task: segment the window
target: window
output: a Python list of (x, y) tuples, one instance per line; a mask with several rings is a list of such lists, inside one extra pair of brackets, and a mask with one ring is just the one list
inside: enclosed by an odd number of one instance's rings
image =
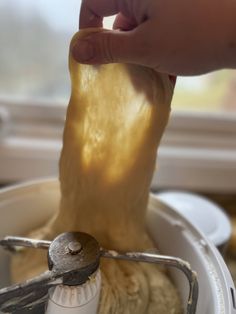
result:
[(201, 76), (193, 77), (191, 78), (187, 77), (178, 79), (175, 94), (173, 101), (173, 108), (177, 110), (192, 111), (200, 111), (205, 112), (209, 114), (213, 112), (221, 113), (224, 112), (235, 115), (236, 119), (236, 70), (222, 70), (216, 72)]
[(0, 4), (0, 91), (1, 97), (13, 97), (17, 99), (48, 99), (52, 102), (66, 102), (70, 91), (69, 82), (69, 76), (67, 68), (68, 45), (72, 36), (78, 29), (79, 0), (69, 0), (65, 1), (59, 0), (39, 0), (35, 1), (27, 0), (2, 0)]
[[(1, 0), (0, 5), (0, 182), (9, 182), (44, 176), (57, 175), (57, 165), (61, 147), (61, 140), (67, 104), (70, 92), (70, 83), (67, 63), (69, 42), (73, 34), (77, 32), (80, 0), (36, 0)], [(172, 108), (172, 115), (168, 128), (165, 133), (159, 153), (159, 173), (154, 175), (153, 187), (176, 187), (206, 190), (218, 190), (231, 191), (236, 190), (236, 71), (225, 70), (202, 76), (191, 78), (178, 78)], [(111, 25), (111, 18), (106, 21)]]

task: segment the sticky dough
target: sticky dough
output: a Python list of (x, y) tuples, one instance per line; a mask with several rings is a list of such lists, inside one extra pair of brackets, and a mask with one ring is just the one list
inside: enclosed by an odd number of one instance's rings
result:
[[(114, 64), (95, 66), (77, 64), (70, 53), (69, 60), (69, 66), (72, 84), (72, 89), (65, 126), (63, 140), (63, 147), (60, 160), (60, 170), (61, 200), (59, 212), (46, 226), (33, 232), (30, 236), (43, 239), (53, 239), (57, 234), (67, 231), (82, 231), (87, 232), (94, 236), (103, 247), (124, 251), (133, 250), (143, 251), (154, 246), (146, 232), (145, 217), (150, 184), (155, 166), (157, 149), (169, 116), (173, 87), (167, 75), (160, 74), (150, 69), (134, 65)], [(101, 264), (102, 276), (102, 289), (99, 314), (160, 314), (167, 313), (176, 314), (182, 313), (179, 299), (176, 290), (164, 271), (153, 265), (107, 260), (102, 260)], [(31, 277), (45, 270), (46, 266), (46, 254), (40, 251), (28, 250), (13, 259), (12, 272), (14, 279), (18, 281)], [(71, 43), (72, 47), (77, 38), (85, 35), (88, 30), (76, 34)]]

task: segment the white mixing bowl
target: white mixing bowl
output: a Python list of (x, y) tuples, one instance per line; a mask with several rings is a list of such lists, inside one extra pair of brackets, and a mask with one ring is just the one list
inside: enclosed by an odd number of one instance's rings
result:
[(155, 194), (155, 197), (159, 199), (163, 203), (177, 211), (184, 217), (191, 222), (209, 238), (215, 245), (223, 254), (231, 237), (232, 229), (230, 220), (222, 208), (211, 200), (201, 195), (183, 191), (171, 190), (169, 191), (163, 191)]
[[(220, 254), (213, 244), (195, 227), (178, 212), (165, 205), (150, 194), (149, 207), (147, 221), (149, 231), (155, 241), (158, 242), (158, 247), (163, 254), (176, 256), (190, 262), (193, 269), (197, 271), (199, 284), (199, 298), (197, 310), (196, 314), (236, 314), (235, 297), (236, 296), (233, 282), (229, 272)], [(49, 218), (58, 207), (60, 194), (58, 181), (49, 179), (20, 185), (5, 189), (0, 192), (0, 238), (9, 235), (22, 235), (47, 221)], [(171, 269), (171, 275), (179, 291), (185, 308), (189, 289), (187, 281), (185, 277), (180, 271)], [(10, 284), (9, 273), (9, 256), (0, 248), (0, 288)]]

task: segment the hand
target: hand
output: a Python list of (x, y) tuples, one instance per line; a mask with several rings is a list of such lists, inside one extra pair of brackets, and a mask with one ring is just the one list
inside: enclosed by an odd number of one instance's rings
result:
[(158, 71), (175, 75), (196, 75), (223, 68), (236, 68), (236, 1), (228, 0), (136, 0), (83, 0), (80, 17), (80, 28), (102, 27), (103, 17), (117, 14), (112, 31), (105, 30), (89, 35), (84, 39), (78, 41), (72, 51), (75, 59), (80, 63), (94, 64), (120, 62), (140, 64), (153, 68)]

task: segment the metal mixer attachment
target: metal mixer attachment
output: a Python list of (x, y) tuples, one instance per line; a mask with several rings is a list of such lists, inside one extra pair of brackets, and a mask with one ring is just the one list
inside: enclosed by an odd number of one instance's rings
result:
[(188, 263), (179, 258), (149, 253), (134, 252), (120, 253), (112, 250), (108, 250), (101, 248), (96, 240), (91, 236), (85, 233), (77, 232), (62, 233), (52, 241), (37, 240), (19, 237), (6, 237), (0, 241), (0, 245), (6, 249), (12, 251), (20, 247), (28, 247), (38, 249), (48, 249), (48, 271), (28, 281), (5, 288), (0, 289), (0, 310), (4, 313), (15, 313), (19, 314), (28, 312), (35, 313), (42, 313), (48, 298), (49, 289), (58, 285), (77, 286), (83, 285), (98, 269), (99, 267), (100, 258), (107, 258), (137, 262), (160, 264), (179, 269), (185, 274), (189, 283), (189, 293), (187, 306), (186, 310), (187, 314), (192, 314), (196, 313), (197, 302), (198, 298), (198, 285), (196, 273), (193, 271)]

